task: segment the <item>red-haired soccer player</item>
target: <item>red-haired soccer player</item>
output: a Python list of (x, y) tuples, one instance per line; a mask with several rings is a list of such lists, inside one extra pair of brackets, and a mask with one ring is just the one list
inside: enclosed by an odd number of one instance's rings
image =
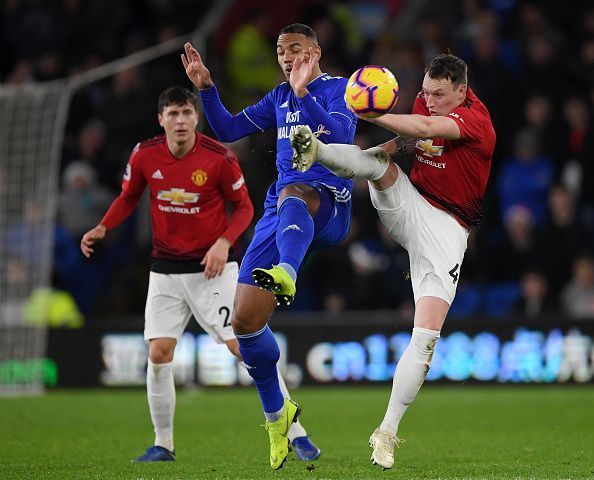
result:
[[(408, 406), (415, 398), (426, 376), (441, 329), (455, 294), (470, 228), (476, 228), (482, 216), (482, 201), (489, 175), (495, 144), (495, 134), (488, 110), (468, 86), (466, 62), (454, 55), (444, 54), (434, 58), (428, 67), (411, 115), (387, 114), (372, 122), (398, 134), (397, 138), (381, 146), (362, 151), (358, 147), (338, 144), (323, 145), (305, 126), (297, 128), (291, 139), (295, 152), (294, 167), (305, 172), (316, 160), (342, 178), (360, 177), (369, 180), (371, 200), (382, 222), (396, 242), (409, 252), (411, 278), (415, 302), (414, 326), (410, 343), (399, 362), (394, 375), (392, 392), (385, 418), (371, 436), (372, 461), (385, 468), (392, 468), (394, 461), (394, 447), (402, 442), (396, 435), (399, 423)], [(388, 156), (413, 150), (417, 157), (409, 178)]]

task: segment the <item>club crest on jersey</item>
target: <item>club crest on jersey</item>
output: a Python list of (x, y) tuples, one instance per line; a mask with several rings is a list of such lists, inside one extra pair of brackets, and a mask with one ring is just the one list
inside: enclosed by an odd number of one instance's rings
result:
[(441, 156), (443, 152), (443, 146), (433, 146), (433, 139), (418, 139), (415, 146), (419, 149), (423, 151), (423, 154), (432, 157), (437, 156)]
[(186, 192), (185, 189), (177, 188), (172, 188), (169, 190), (163, 190), (159, 191), (157, 195), (157, 199), (162, 200), (169, 201), (172, 205), (183, 206), (187, 203), (197, 203), (200, 195), (196, 193)]
[(205, 171), (199, 169), (193, 172), (192, 173), (191, 177), (192, 181), (195, 185), (200, 186), (204, 185), (208, 179), (207, 174)]

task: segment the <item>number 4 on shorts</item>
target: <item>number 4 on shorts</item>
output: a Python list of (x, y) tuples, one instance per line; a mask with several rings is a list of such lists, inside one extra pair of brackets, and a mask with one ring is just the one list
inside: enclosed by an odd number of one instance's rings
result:
[(457, 281), (459, 276), (458, 270), (459, 268), (459, 264), (457, 263), (449, 272), (450, 276), (453, 278), (453, 282), (455, 285)]

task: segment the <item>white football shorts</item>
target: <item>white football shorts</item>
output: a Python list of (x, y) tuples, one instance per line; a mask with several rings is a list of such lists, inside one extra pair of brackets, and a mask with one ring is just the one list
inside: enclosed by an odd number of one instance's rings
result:
[(206, 279), (204, 273), (164, 274), (150, 271), (150, 275), (145, 312), (145, 326), (144, 335), (145, 341), (156, 338), (173, 338), (179, 341), (193, 313), (199, 325), (219, 344), (235, 338), (231, 324), (231, 319), (238, 275), (238, 262), (228, 262), (220, 275), (211, 279)]
[(394, 240), (408, 251), (410, 262), (410, 271), (415, 303), (423, 296), (434, 296), (442, 299), (451, 305), (455, 296), (462, 263), (466, 249), (469, 232), (450, 214), (432, 205), (417, 191), (401, 168), (396, 165), (399, 172), (397, 181), (388, 190), (378, 191), (369, 185), (371, 200), (382, 222)]

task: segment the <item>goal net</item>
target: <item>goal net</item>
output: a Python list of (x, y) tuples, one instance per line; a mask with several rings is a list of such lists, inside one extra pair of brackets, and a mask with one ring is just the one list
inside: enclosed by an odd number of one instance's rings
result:
[(62, 81), (44, 84), (28, 84), (20, 86), (0, 86), (0, 240), (0, 393), (22, 393), (39, 391), (43, 384), (45, 365), (46, 328), (27, 321), (24, 311), (26, 303), (36, 291), (49, 287), (51, 275), (54, 227), (58, 185), (58, 175), (64, 127), (71, 92)]
[[(179, 53), (185, 41), (190, 40), (201, 49), (206, 38), (220, 23), (233, 0), (219, 0), (203, 17), (193, 34), (176, 38), (64, 80), (51, 82), (16, 85), (0, 85), (0, 394), (21, 394), (41, 392), (45, 381), (56, 374), (52, 363), (45, 358), (47, 347), (47, 326), (40, 320), (39, 310), (43, 310), (43, 291), (50, 287), (53, 262), (53, 244), (58, 196), (60, 163), (65, 126), (71, 99), (74, 92), (93, 83), (175, 52)], [(30, 314), (32, 302), (38, 314)]]

